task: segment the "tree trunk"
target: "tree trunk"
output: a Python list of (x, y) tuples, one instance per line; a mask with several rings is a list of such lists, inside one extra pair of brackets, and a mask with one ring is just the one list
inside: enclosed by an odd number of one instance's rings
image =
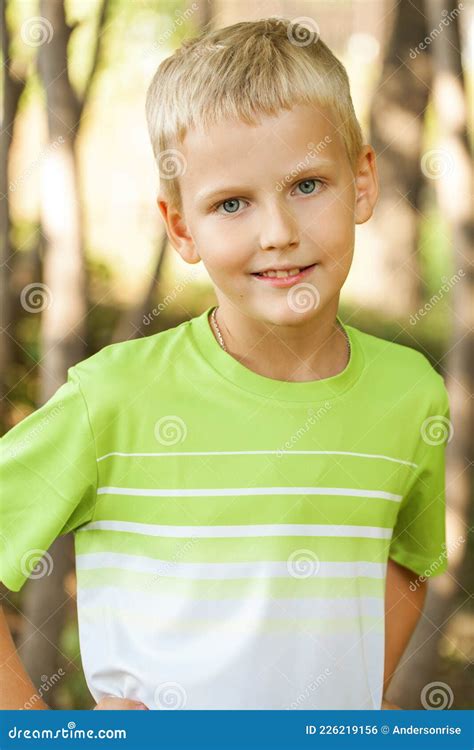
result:
[[(42, 206), (42, 225), (46, 243), (43, 272), (43, 284), (38, 288), (43, 297), (41, 334), (42, 370), (40, 402), (44, 404), (65, 381), (68, 368), (85, 357), (86, 286), (81, 214), (76, 162), (75, 141), (81, 109), (70, 83), (67, 70), (67, 46), (70, 30), (66, 23), (63, 4), (54, 0), (42, 0), (39, 13), (55, 30), (49, 42), (40, 46), (38, 52), (38, 68), (45, 92), (48, 116), (49, 146), (43, 165)], [(57, 644), (64, 624), (66, 595), (64, 591), (64, 578), (71, 564), (71, 537), (67, 535), (55, 541), (50, 550), (54, 563), (53, 572), (47, 577), (26, 582), (24, 595), (25, 629), (23, 634), (21, 654), (33, 682), (37, 684), (57, 672), (59, 651)]]
[[(104, 31), (109, 23), (111, 0), (100, 0), (97, 15), (97, 32), (92, 53), (91, 69), (79, 102), (69, 82), (67, 46), (72, 29), (66, 23), (64, 5), (60, 0), (41, 0), (40, 14), (54, 31), (47, 43), (38, 49), (38, 68), (46, 93), (50, 149), (44, 163), (42, 195), (42, 218), (45, 240), (44, 285), (44, 305), (41, 336), (43, 374), (40, 401), (45, 402), (66, 379), (67, 369), (86, 356), (87, 283), (84, 262), (83, 231), (76, 145), (82, 115), (88, 103), (94, 80), (102, 64), (104, 53)], [(49, 550), (54, 562), (53, 572), (48, 576), (25, 584), (24, 612), (27, 624), (23, 637), (22, 657), (35, 684), (55, 673), (60, 654), (57, 644), (65, 622), (67, 597), (64, 591), (64, 577), (73, 568), (72, 537), (68, 535), (57, 539)], [(47, 697), (54, 705), (54, 690)]]
[[(449, 574), (430, 582), (430, 594), (423, 614), (390, 691), (391, 698), (406, 708), (420, 708), (420, 692), (425, 685), (440, 680), (441, 666), (439, 652), (440, 640), (448, 622), (450, 613), (458, 607), (457, 596), (465, 597), (461, 582), (465, 571), (467, 530), (471, 523), (472, 509), (470, 505), (470, 468), (473, 458), (471, 433), (472, 417), (472, 375), (474, 371), (472, 359), (472, 270), (468, 266), (474, 233), (471, 206), (473, 184), (467, 133), (466, 97), (461, 64), (459, 28), (456, 14), (451, 13), (458, 6), (452, 1), (430, 0), (425, 4), (429, 28), (437, 28), (442, 18), (452, 19), (432, 41), (434, 73), (433, 96), (439, 130), (439, 147), (431, 155), (438, 176), (434, 173), (440, 211), (449, 223), (452, 241), (454, 273), (460, 277), (451, 287), (453, 303), (452, 338), (445, 361), (450, 399), (453, 438), (447, 446), (447, 542)], [(449, 689), (453, 694), (453, 708), (457, 707), (455, 685), (441, 688), (449, 698)]]
[(8, 427), (7, 420), (7, 408), (8, 402), (6, 395), (9, 389), (8, 374), (12, 371), (13, 349), (12, 306), (10, 286), (13, 249), (10, 239), (11, 230), (9, 176), (9, 154), (13, 138), (13, 130), (20, 97), (24, 88), (24, 81), (16, 78), (12, 72), (10, 62), (10, 36), (7, 24), (5, 0), (0, 0), (0, 26), (3, 67), (3, 107), (1, 128), (2, 134), (0, 141), (0, 193), (2, 197), (0, 204), (0, 359), (1, 366), (0, 379), (0, 433), (5, 432)]
[(166, 232), (163, 232), (161, 237), (156, 264), (147, 289), (142, 301), (138, 305), (131, 309), (126, 311), (120, 318), (118, 324), (112, 334), (112, 343), (135, 338), (139, 338), (142, 334), (143, 328), (143, 318), (153, 306), (153, 301), (159, 281), (166, 251), (168, 238)]
[(365, 306), (370, 306), (394, 317), (405, 317), (419, 307), (422, 294), (420, 268), (416, 251), (418, 243), (420, 191), (423, 183), (420, 171), (420, 162), (425, 110), (428, 102), (431, 73), (429, 52), (423, 50), (413, 58), (413, 51), (426, 35), (426, 24), (422, 0), (396, 3), (394, 23), (385, 56), (381, 77), (373, 98), (370, 126), (370, 141), (376, 152), (380, 186), (379, 200), (369, 226), (364, 230), (368, 237), (367, 248), (370, 255), (365, 262), (370, 271), (365, 273), (361, 286)]

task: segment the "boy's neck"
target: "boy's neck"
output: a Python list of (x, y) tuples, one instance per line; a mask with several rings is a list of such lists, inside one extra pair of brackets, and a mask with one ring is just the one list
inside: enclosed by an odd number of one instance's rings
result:
[[(315, 318), (300, 326), (278, 326), (255, 320), (243, 314), (236, 308), (223, 302), (219, 304), (216, 314), (217, 321), (227, 352), (244, 366), (262, 376), (283, 381), (303, 382), (328, 378), (337, 375), (345, 369), (349, 360), (349, 351), (346, 337), (336, 320), (338, 305), (338, 298), (333, 305), (325, 308)], [(210, 317), (209, 324), (218, 343), (219, 337)]]

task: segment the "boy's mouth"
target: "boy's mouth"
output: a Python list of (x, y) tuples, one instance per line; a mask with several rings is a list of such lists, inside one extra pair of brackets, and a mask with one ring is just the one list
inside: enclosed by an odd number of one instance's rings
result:
[(269, 269), (262, 272), (252, 273), (251, 275), (261, 280), (276, 286), (287, 286), (297, 282), (317, 265), (317, 263), (308, 266), (288, 268), (279, 270), (275, 269)]

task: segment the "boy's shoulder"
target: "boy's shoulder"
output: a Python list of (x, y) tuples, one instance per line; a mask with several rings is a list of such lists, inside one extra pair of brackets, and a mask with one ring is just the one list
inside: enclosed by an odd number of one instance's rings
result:
[(345, 326), (351, 329), (363, 351), (364, 361), (364, 368), (370, 379), (374, 380), (374, 388), (377, 382), (393, 384), (397, 391), (410, 392), (414, 397), (427, 398), (436, 402), (446, 402), (446, 386), (443, 378), (424, 353), (407, 345), (385, 339), (350, 326)]
[(181, 352), (186, 345), (189, 337), (189, 328), (191, 321), (187, 320), (174, 327), (144, 337), (118, 342), (105, 346), (97, 352), (76, 364), (72, 369), (81, 381), (85, 382), (94, 380), (107, 379), (108, 383), (120, 381), (128, 384), (131, 377), (142, 377), (155, 371), (160, 362), (169, 362), (171, 358)]

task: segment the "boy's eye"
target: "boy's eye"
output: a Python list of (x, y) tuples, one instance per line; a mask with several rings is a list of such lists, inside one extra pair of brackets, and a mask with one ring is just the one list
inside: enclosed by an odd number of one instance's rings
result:
[[(240, 199), (236, 198), (231, 198), (221, 202), (214, 209), (215, 212), (220, 212), (221, 207), (225, 214), (232, 214), (238, 212), (240, 204), (244, 202)], [(322, 188), (324, 184), (322, 180), (318, 179), (306, 179), (298, 183), (297, 187), (301, 188), (302, 192), (307, 195), (312, 194), (315, 190), (318, 182)]]
[(298, 183), (297, 187), (301, 188), (302, 192), (305, 194), (311, 194), (315, 189), (317, 181), (322, 184), (320, 180), (312, 179), (306, 179), (299, 183)]
[(233, 199), (228, 199), (224, 201), (216, 207), (216, 211), (217, 210), (222, 207), (226, 213), (233, 213), (237, 212), (239, 207), (240, 199), (232, 198)]

